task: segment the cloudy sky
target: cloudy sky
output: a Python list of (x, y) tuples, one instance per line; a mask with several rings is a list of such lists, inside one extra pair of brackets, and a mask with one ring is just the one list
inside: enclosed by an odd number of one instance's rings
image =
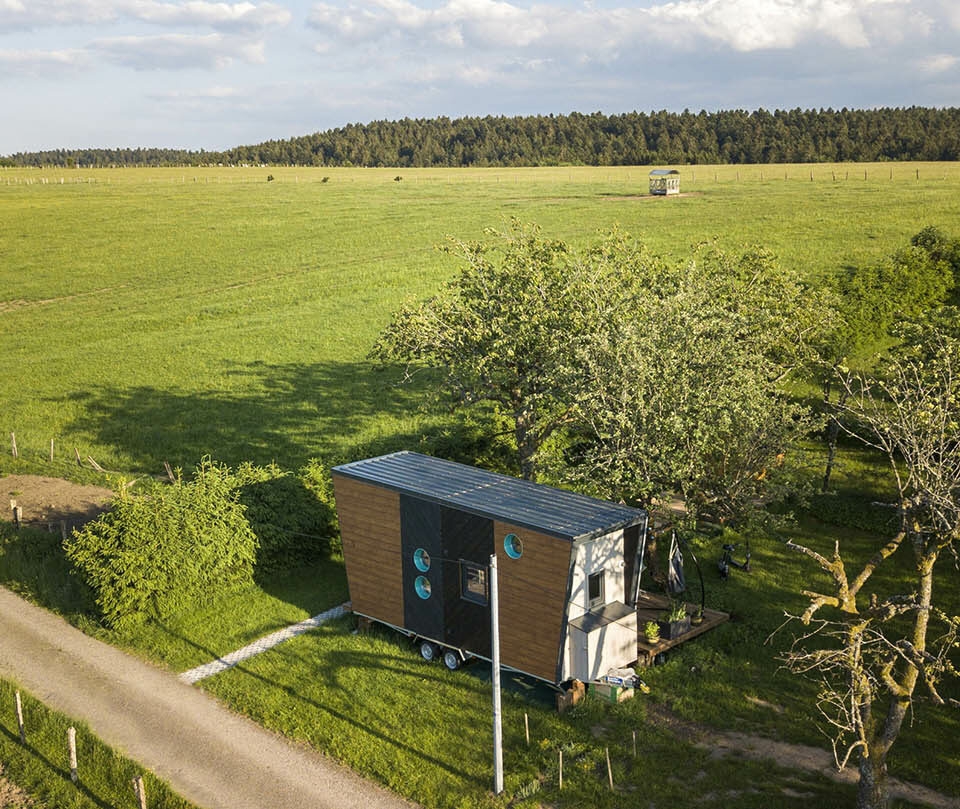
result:
[(212, 2), (205, 0), (0, 0), (0, 154), (56, 147), (162, 146), (215, 149), (308, 133), (353, 122), (410, 117), (681, 109), (908, 106), (955, 106), (960, 104), (960, 0), (521, 0), (363, 0)]

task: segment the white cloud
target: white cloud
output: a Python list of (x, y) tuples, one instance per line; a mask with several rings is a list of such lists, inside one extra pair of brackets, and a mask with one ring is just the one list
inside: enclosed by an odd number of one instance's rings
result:
[(291, 20), (291, 13), (285, 7), (269, 2), (258, 4), (248, 2), (232, 3), (187, 0), (183, 2), (162, 2), (158, 0), (28, 0), (0, 0), (0, 32), (31, 29), (62, 25), (100, 24), (131, 20), (166, 26), (204, 26), (219, 30), (260, 30), (272, 26), (284, 26)]
[(912, 0), (680, 0), (641, 7), (598, 8), (592, 5), (559, 7), (542, 3), (524, 7), (500, 0), (449, 0), (437, 7), (419, 7), (409, 0), (351, 0), (344, 8), (324, 2), (316, 3), (306, 23), (333, 38), (353, 42), (414, 37), (449, 48), (518, 49), (565, 49), (605, 61), (617, 49), (690, 47), (709, 41), (739, 52), (793, 48), (806, 39), (820, 39), (848, 48), (866, 48), (876, 39), (885, 41), (901, 36), (908, 23), (913, 33), (931, 19), (920, 12)]
[(259, 30), (269, 26), (284, 26), (291, 20), (291, 14), (287, 9), (272, 3), (264, 3), (259, 6), (249, 2), (233, 3), (213, 3), (200, 0), (178, 3), (167, 3), (154, 0), (134, 0), (123, 4), (124, 10), (129, 16), (146, 22), (165, 25), (204, 25), (223, 30)]
[(214, 87), (179, 90), (174, 90), (148, 94), (152, 99), (165, 101), (223, 100), (243, 96), (246, 92), (239, 88), (230, 86), (212, 86)]
[(263, 42), (255, 42), (217, 34), (202, 35), (166, 34), (153, 36), (128, 36), (103, 39), (94, 42), (88, 47), (114, 63), (137, 70), (176, 69), (200, 68), (205, 69), (220, 69), (228, 66), (237, 60), (253, 63), (265, 62)]
[(73, 2), (64, 2), (60, 0), (0, 0), (0, 31), (26, 29), (50, 25), (64, 25), (80, 23), (89, 23), (94, 24), (106, 22), (116, 18), (115, 3), (110, 0), (77, 0)]
[(43, 51), (39, 50), (0, 50), (0, 78), (21, 77), (58, 77), (89, 65), (89, 56), (82, 50), (72, 49)]
[(960, 62), (960, 58), (956, 56), (948, 54), (934, 54), (929, 56), (916, 60), (917, 67), (923, 72), (929, 74), (939, 74), (951, 69)]

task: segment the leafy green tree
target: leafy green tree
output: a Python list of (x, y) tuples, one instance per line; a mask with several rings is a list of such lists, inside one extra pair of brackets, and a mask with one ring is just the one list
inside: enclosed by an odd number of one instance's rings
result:
[(525, 227), (516, 222), (492, 244), (452, 241), (445, 249), (465, 263), (459, 274), (428, 301), (403, 306), (379, 338), (370, 355), (382, 361), (404, 363), (408, 376), (427, 368), (437, 369), (442, 377), (442, 392), (461, 405), (485, 404), (493, 408), (495, 415), (511, 424), (523, 477), (535, 479), (542, 448), (556, 432), (572, 421), (575, 414), (575, 370), (571, 364), (571, 342), (592, 328), (584, 302), (594, 298), (592, 281), (579, 271), (564, 243), (543, 238), (536, 227)]
[[(790, 541), (788, 547), (813, 559), (826, 575), (828, 584), (819, 591), (802, 591), (810, 603), (798, 618), (806, 628), (783, 659), (791, 669), (819, 681), (818, 709), (832, 738), (836, 763), (843, 768), (853, 755), (859, 759), (858, 809), (886, 809), (890, 804), (887, 783), (887, 759), (913, 703), (924, 695), (936, 705), (959, 704), (942, 696), (942, 682), (956, 677), (960, 617), (946, 613), (936, 585), (945, 581), (936, 564), (949, 553), (956, 565), (960, 531), (960, 318), (955, 311), (942, 310), (924, 322), (901, 330), (902, 340), (876, 375), (857, 374), (840, 380), (847, 390), (845, 430), (861, 442), (882, 452), (889, 462), (897, 493), (893, 506), (900, 527), (894, 537), (879, 540), (874, 555), (851, 570), (854, 554), (845, 552), (838, 539), (831, 557)], [(902, 574), (879, 583), (871, 577), (879, 568), (892, 566), (906, 552), (911, 558), (899, 560)]]
[(601, 327), (578, 343), (583, 441), (573, 450), (573, 479), (605, 497), (646, 504), (676, 493), (684, 499), (690, 521), (703, 516), (719, 522), (734, 522), (756, 512), (756, 507), (772, 494), (790, 447), (814, 425), (806, 408), (784, 393), (784, 382), (805, 362), (811, 342), (832, 316), (827, 303), (777, 264), (769, 253), (756, 249), (734, 257), (708, 244), (695, 249), (690, 259), (672, 265), (617, 237), (593, 253), (594, 260), (610, 264), (627, 256), (629, 293), (620, 295), (615, 310), (597, 319)]
[(839, 316), (817, 345), (818, 355), (812, 372), (822, 388), (824, 410), (828, 418), (826, 432), (827, 460), (821, 489), (828, 491), (841, 426), (839, 420), (847, 395), (847, 388), (837, 382), (841, 377), (850, 375), (850, 369), (866, 370), (870, 356), (901, 321), (919, 318), (945, 303), (956, 302), (960, 288), (960, 240), (952, 240), (936, 227), (928, 226), (915, 235), (908, 247), (879, 263), (865, 267), (848, 269), (838, 280), (835, 301)]

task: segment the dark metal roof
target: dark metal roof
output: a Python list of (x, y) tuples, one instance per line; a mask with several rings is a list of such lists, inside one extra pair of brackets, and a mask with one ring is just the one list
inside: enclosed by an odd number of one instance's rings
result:
[(642, 523), (647, 518), (644, 511), (552, 487), (409, 451), (404, 451), (334, 467), (332, 471), (341, 475), (417, 496), (472, 513), (510, 523), (569, 540), (588, 539), (622, 528)]
[(681, 173), (675, 169), (655, 169), (650, 171), (650, 176), (675, 175)]

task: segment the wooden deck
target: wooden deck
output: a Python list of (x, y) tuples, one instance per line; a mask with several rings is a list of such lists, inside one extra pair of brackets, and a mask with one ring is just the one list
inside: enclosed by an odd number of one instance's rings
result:
[[(649, 621), (663, 620), (670, 603), (667, 597), (641, 591), (637, 604), (638, 623), (637, 660), (638, 667), (651, 666), (657, 655), (696, 637), (728, 620), (730, 615), (719, 610), (705, 609), (703, 623), (691, 626), (690, 630), (678, 638), (671, 640), (662, 639), (655, 644), (649, 644), (643, 633), (644, 626)], [(700, 605), (687, 602), (686, 605), (688, 614), (694, 614)]]

